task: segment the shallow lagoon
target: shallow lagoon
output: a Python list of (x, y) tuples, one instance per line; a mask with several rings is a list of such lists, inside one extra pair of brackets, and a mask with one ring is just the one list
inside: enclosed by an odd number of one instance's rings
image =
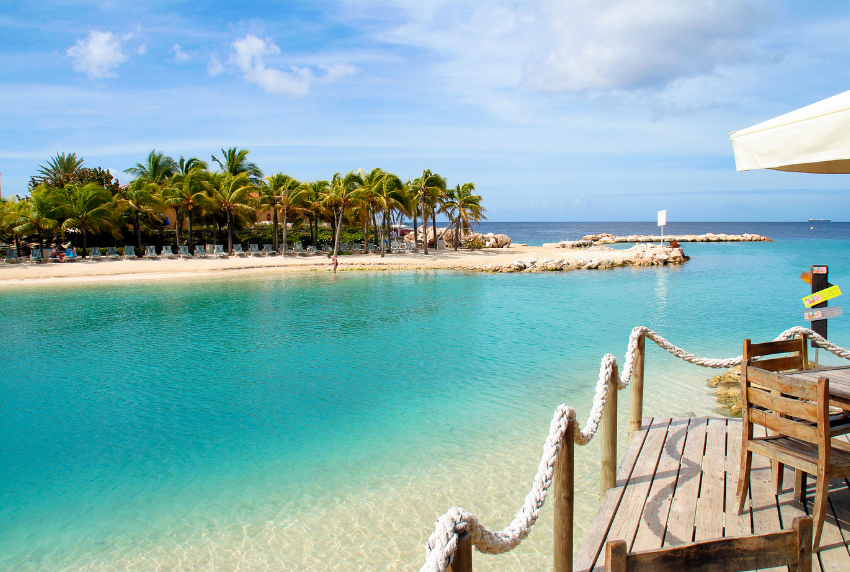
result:
[[(682, 267), (508, 275), (435, 272), (311, 273), (301, 276), (273, 274), (121, 285), (15, 288), (0, 292), (4, 310), (0, 326), (6, 337), (0, 440), (0, 570), (128, 570), (418, 569), (434, 518), (455, 504), (479, 513), (490, 528), (505, 527), (521, 504), (533, 476), (552, 411), (562, 401), (575, 406), (582, 421), (588, 413), (601, 357), (608, 351), (622, 358), (632, 326), (645, 324), (692, 352), (712, 357), (738, 355), (742, 338), (767, 339), (802, 321), (801, 297), (809, 292), (798, 274), (812, 264), (831, 264), (830, 282), (847, 285), (847, 241), (795, 240), (771, 243), (684, 245), (693, 260)], [(654, 347), (648, 348), (646, 413), (662, 415), (717, 414), (713, 394), (704, 381), (716, 372), (683, 364)], [(551, 510), (550, 505), (529, 539), (512, 554), (498, 557), (476, 555), (476, 570), (550, 568)], [(580, 539), (596, 508), (597, 442), (576, 452), (580, 468)], [(850, 328), (841, 317), (830, 323), (830, 340), (850, 347)]]

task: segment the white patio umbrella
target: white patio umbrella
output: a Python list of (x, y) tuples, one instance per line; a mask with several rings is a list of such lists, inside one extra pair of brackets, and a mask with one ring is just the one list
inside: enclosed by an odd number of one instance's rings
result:
[(850, 90), (816, 103), (745, 129), (730, 133), (738, 172), (756, 169), (771, 169), (785, 171), (813, 173), (844, 174), (850, 173)]

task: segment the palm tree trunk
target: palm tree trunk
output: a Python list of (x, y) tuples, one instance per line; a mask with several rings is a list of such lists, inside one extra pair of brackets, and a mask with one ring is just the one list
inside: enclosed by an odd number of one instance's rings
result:
[(22, 254), (20, 244), (19, 235), (15, 233), (15, 238), (16, 252), (18, 256), (22, 256)]
[(458, 250), (460, 231), (460, 216), (458, 216), (455, 222), (454, 250), (456, 251)]
[(278, 215), (276, 205), (273, 205), (273, 248), (276, 252), (279, 246), (278, 239)]
[(336, 229), (334, 243), (333, 256), (336, 257), (338, 253), (340, 237), (344, 212), (344, 206), (340, 208), (339, 220), (335, 222)]
[(188, 212), (188, 247), (190, 255), (194, 255), (193, 229), (193, 219), (192, 212), (190, 209)]
[(416, 205), (413, 205), (413, 209), (414, 237), (414, 245), (415, 249), (418, 249), (418, 234)]
[(283, 242), (282, 246), (283, 250), (283, 256), (286, 256), (288, 243), (287, 238), (287, 210), (285, 207), (283, 210)]
[(427, 225), (427, 209), (426, 211), (424, 192), (421, 201), (421, 208), (423, 219), (423, 253), (428, 256), (428, 248)]
[(179, 253), (180, 239), (180, 235), (182, 223), (181, 216), (179, 216), (175, 208), (175, 246)]
[(233, 255), (233, 243), (232, 220), (232, 214), (228, 209), (227, 214), (228, 240), (228, 255)]
[(385, 210), (381, 227), (380, 239), (381, 243), (381, 257), (385, 256), (386, 249), (385, 244), (385, 231), (387, 214), (386, 216), (386, 210)]
[(134, 227), (136, 238), (136, 248), (139, 253), (143, 252), (142, 251), (141, 238), (141, 231), (138, 212), (134, 212)]
[(87, 240), (87, 230), (86, 225), (82, 225), (83, 237), (83, 246), (81, 255), (84, 259), (86, 254)]
[(39, 239), (40, 247), (43, 252), (44, 246), (44, 236), (43, 229), (39, 227)]
[(364, 222), (364, 253), (367, 254), (369, 253), (368, 246), (368, 237), (369, 219), (368, 212)]
[(435, 218), (436, 210), (436, 205), (435, 205), (431, 212), (432, 218), (432, 226), (434, 233), (434, 241), (435, 239), (434, 249), (437, 250), (437, 240), (438, 240), (437, 236), (436, 217)]

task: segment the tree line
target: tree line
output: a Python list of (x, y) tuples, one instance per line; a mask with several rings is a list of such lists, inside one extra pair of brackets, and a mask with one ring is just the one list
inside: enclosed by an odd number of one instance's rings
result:
[[(248, 159), (249, 150), (232, 147), (210, 157), (216, 169), (197, 157), (175, 159), (153, 149), (145, 160), (126, 170), (134, 179), (123, 186), (102, 168), (88, 169), (75, 153), (60, 153), (39, 167), (38, 174), (31, 178), (29, 197), (0, 201), (0, 235), (14, 238), (19, 253), (21, 238), (34, 237), (42, 247), (56, 233), (72, 230), (80, 235), (84, 257), (90, 235), (110, 234), (117, 239), (132, 226), (137, 250), (142, 252), (142, 229), (163, 232), (168, 207), (174, 211), (175, 247), (181, 246), (181, 228), (188, 226), (186, 243), (193, 252), (195, 226), (212, 225), (226, 230), (228, 252), (233, 254), (234, 230), (255, 224), (256, 212), (271, 211), (273, 249), (278, 250), (281, 241), (286, 255), (287, 229), (308, 227), (313, 244), (317, 243), (320, 224), (331, 226), (334, 255), (338, 254), (342, 227), (363, 229), (366, 253), (370, 228), (384, 256), (391, 225), (411, 218), (415, 229), (432, 224), (436, 241), (436, 214), (446, 215), (454, 229), (454, 249), (458, 248), (461, 234), (469, 232), (471, 225), (486, 218), (473, 182), (449, 187), (445, 178), (427, 168), (420, 176), (403, 182), (397, 175), (378, 168), (334, 174), (330, 180), (300, 181), (284, 173), (265, 175), (257, 165)], [(429, 253), (426, 232), (422, 252)], [(420, 240), (417, 233), (415, 244), (418, 249)]]

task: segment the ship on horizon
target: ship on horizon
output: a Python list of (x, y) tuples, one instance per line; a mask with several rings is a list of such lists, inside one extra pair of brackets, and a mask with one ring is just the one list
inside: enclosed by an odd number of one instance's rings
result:
[(810, 217), (809, 222), (831, 222), (831, 219), (819, 219), (811, 218)]

